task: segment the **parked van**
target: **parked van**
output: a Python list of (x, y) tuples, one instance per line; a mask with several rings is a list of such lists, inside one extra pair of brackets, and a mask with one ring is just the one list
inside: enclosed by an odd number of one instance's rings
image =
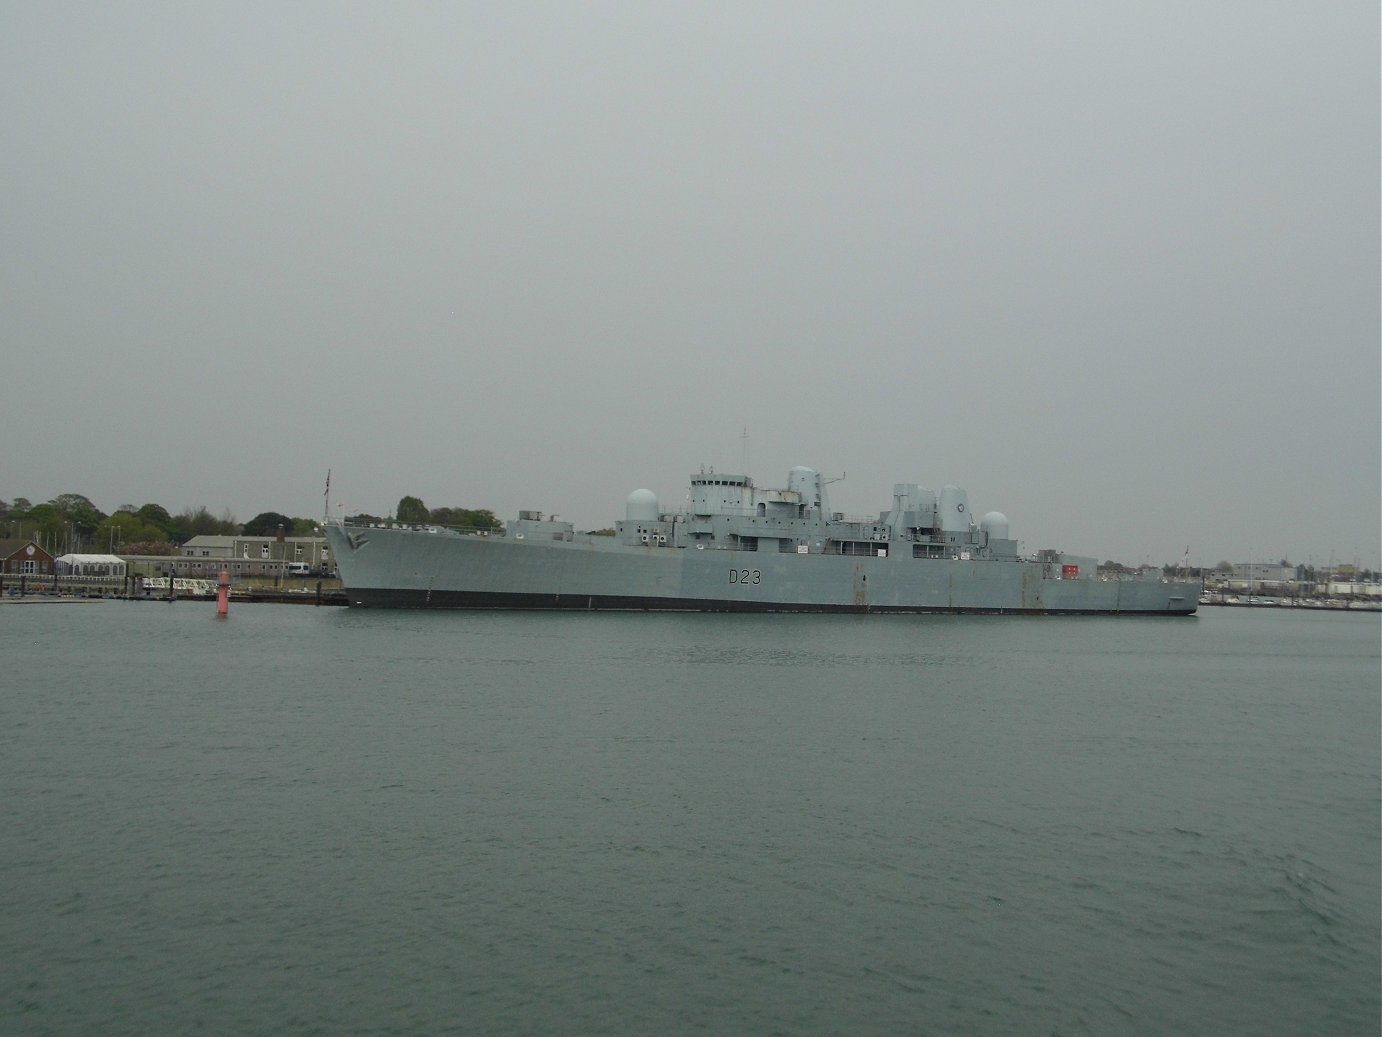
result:
[(305, 577), (311, 575), (311, 569), (307, 562), (291, 562), (287, 564), (287, 574), (290, 576), (300, 576)]

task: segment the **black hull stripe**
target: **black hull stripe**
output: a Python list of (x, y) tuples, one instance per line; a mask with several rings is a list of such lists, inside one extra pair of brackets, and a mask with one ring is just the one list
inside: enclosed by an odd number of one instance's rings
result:
[(816, 603), (784, 603), (722, 599), (686, 599), (659, 597), (600, 595), (555, 595), (488, 592), (416, 591), (346, 588), (349, 606), (363, 608), (612, 611), (667, 611), (733, 613), (940, 614), (1039, 615), (1105, 615), (1182, 616), (1192, 614), (1197, 606), (1157, 609), (1114, 609), (1098, 608), (1036, 609), (945, 606), (852, 605)]

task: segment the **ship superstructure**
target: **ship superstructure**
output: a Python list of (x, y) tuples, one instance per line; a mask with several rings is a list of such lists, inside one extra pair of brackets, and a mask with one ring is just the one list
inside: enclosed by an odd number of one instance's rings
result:
[(910, 484), (896, 484), (891, 508), (875, 521), (848, 519), (828, 509), (825, 478), (813, 469), (798, 466), (789, 472), (787, 489), (758, 489), (748, 476), (702, 472), (691, 477), (687, 505), (682, 513), (662, 514), (652, 491), (637, 490), (627, 499), (625, 519), (616, 525), (616, 536), (621, 542), (684, 548), (882, 557), (893, 547), (909, 550), (916, 558), (1017, 558), (1016, 542), (1008, 539), (1008, 521), (1000, 512), (990, 512), (977, 525), (969, 515), (966, 491), (950, 485), (938, 492)]

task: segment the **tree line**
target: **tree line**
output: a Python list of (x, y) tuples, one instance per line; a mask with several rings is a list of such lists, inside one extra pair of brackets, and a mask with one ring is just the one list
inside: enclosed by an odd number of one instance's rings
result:
[[(53, 554), (75, 552), (165, 555), (175, 553), (178, 546), (198, 535), (274, 536), (281, 525), (286, 536), (312, 536), (319, 530), (320, 521), (265, 511), (241, 525), (227, 508), (218, 518), (203, 505), (173, 514), (157, 503), (121, 505), (113, 514), (105, 514), (84, 495), (66, 492), (38, 505), (22, 497), (0, 502), (0, 536), (34, 540)], [(396, 521), (408, 523), (444, 525), (501, 531), (503, 526), (489, 509), (440, 508), (428, 510), (417, 497), (406, 496), (400, 500)], [(360, 513), (348, 520), (359, 523), (376, 523), (394, 520)]]
[(359, 524), (382, 523), (392, 521), (408, 525), (435, 525), (472, 530), (502, 532), (503, 525), (491, 510), (453, 507), (428, 508), (420, 498), (413, 496), (404, 496), (399, 501), (395, 515), (391, 517), (381, 517), (365, 514), (350, 516), (348, 521)]
[(83, 494), (65, 493), (37, 505), (20, 496), (10, 501), (0, 500), (0, 532), (9, 537), (34, 540), (53, 553), (81, 552), (139, 554), (172, 554), (180, 544), (198, 535), (273, 535), (281, 523), (287, 535), (310, 535), (318, 524), (311, 519), (291, 518), (274, 512), (264, 513), (241, 525), (227, 508), (218, 518), (204, 506), (185, 509), (175, 515), (159, 504), (123, 505), (108, 515)]

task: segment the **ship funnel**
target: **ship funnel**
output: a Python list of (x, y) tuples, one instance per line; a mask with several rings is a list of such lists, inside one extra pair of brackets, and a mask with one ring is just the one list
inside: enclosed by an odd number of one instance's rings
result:
[(953, 485), (946, 485), (941, 489), (938, 513), (938, 519), (942, 530), (946, 532), (966, 532), (972, 525), (968, 509), (967, 495), (964, 490)]

